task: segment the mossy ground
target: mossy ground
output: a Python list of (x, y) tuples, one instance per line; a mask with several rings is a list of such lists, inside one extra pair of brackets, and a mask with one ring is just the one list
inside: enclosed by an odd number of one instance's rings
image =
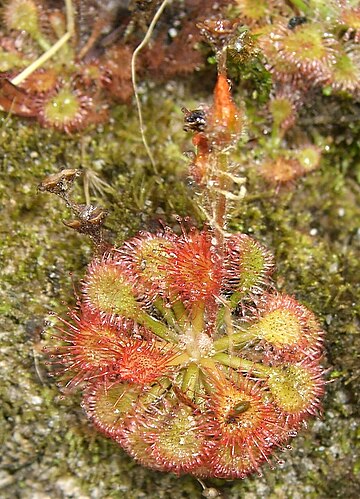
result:
[[(87, 176), (95, 186), (94, 173), (107, 184), (99, 196), (89, 186), (93, 202), (110, 210), (107, 228), (112, 239), (120, 242), (140, 229), (155, 227), (159, 217), (171, 226), (175, 224), (173, 215), (197, 214), (190, 186), (186, 183), (186, 162), (181, 153), (192, 146), (182, 130), (181, 106), (193, 107), (210, 98), (211, 86), (198, 95), (191, 94), (191, 86), (178, 85), (149, 89), (145, 115), (151, 147), (160, 173), (154, 174), (143, 149), (133, 107), (118, 106), (113, 111), (110, 123), (79, 135), (67, 136), (39, 128), (36, 124), (3, 115), (0, 122), (1, 168), (1, 226), (0, 259), (1, 263), (1, 380), (0, 437), (3, 450), (0, 477), (0, 496), (6, 498), (100, 498), (201, 498), (201, 487), (195, 479), (154, 472), (137, 465), (114, 443), (100, 436), (89, 424), (80, 408), (80, 396), (62, 394), (47, 373), (41, 336), (48, 310), (66, 314), (66, 306), (73, 300), (72, 281), (78, 282), (93, 251), (88, 240), (66, 228), (60, 221), (69, 217), (68, 211), (57, 197), (37, 192), (37, 186), (44, 177), (63, 168), (85, 168), (92, 174)], [(248, 197), (232, 209), (231, 229), (252, 233), (275, 253), (277, 264), (277, 282), (284, 291), (294, 295), (317, 314), (326, 329), (327, 358), (324, 362), (330, 369), (323, 419), (310, 423), (309, 428), (292, 442), (293, 450), (279, 455), (286, 463), (271, 470), (265, 466), (262, 477), (253, 476), (243, 481), (212, 481), (225, 498), (358, 498), (360, 461), (359, 445), (359, 361), (360, 341), (358, 317), (360, 306), (359, 262), (360, 250), (360, 167), (357, 162), (359, 130), (346, 130), (355, 137), (350, 144), (342, 131), (323, 159), (320, 169), (277, 193), (260, 180), (254, 167), (246, 170)], [(75, 189), (76, 200), (84, 200), (84, 192), (80, 181)]]

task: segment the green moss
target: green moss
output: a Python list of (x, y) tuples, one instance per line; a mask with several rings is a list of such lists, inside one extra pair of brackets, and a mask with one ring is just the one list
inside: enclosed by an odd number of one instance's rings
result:
[[(47, 175), (63, 168), (84, 168), (91, 201), (107, 208), (111, 213), (106, 224), (109, 237), (120, 242), (142, 228), (152, 228), (159, 217), (174, 226), (173, 215), (196, 214), (186, 182), (186, 167), (181, 151), (191, 148), (189, 139), (182, 131), (180, 107), (209, 99), (207, 94), (194, 95), (190, 88), (179, 84), (172, 95), (158, 89), (149, 92), (144, 119), (159, 173), (155, 174), (144, 151), (139, 135), (137, 117), (132, 108), (119, 106), (113, 110), (110, 124), (72, 136), (62, 135), (16, 119), (3, 116), (0, 132), (2, 155), (0, 186), (2, 221), (0, 245), (1, 276), (1, 375), (0, 440), (4, 448), (3, 474), (4, 497), (44, 495), (55, 497), (142, 498), (201, 498), (201, 488), (195, 479), (158, 473), (138, 466), (114, 443), (99, 436), (80, 411), (80, 398), (77, 394), (61, 393), (47, 374), (49, 368), (41, 350), (44, 320), (49, 309), (64, 314), (68, 303), (74, 301), (71, 271), (77, 284), (93, 251), (88, 240), (63, 226), (61, 220), (71, 216), (58, 197), (37, 193), (37, 185)], [(274, 252), (277, 265), (277, 282), (283, 291), (294, 295), (318, 315), (327, 333), (327, 358), (323, 363), (333, 371), (334, 383), (329, 384), (324, 404), (324, 419), (311, 424), (309, 430), (293, 441), (293, 450), (278, 454), (286, 463), (272, 471), (266, 465), (262, 477), (253, 476), (244, 481), (228, 482), (217, 480), (207, 482), (223, 491), (226, 497), (269, 498), (281, 497), (340, 498), (356, 497), (356, 471), (359, 466), (359, 454), (353, 445), (360, 438), (355, 428), (358, 417), (360, 335), (358, 331), (360, 296), (358, 277), (360, 211), (359, 190), (360, 169), (357, 163), (359, 128), (354, 122), (341, 129), (322, 161), (321, 169), (276, 192), (259, 179), (255, 161), (246, 169), (248, 196), (233, 206), (230, 229), (250, 233)], [(82, 203), (85, 191), (81, 182), (74, 189), (74, 197)], [(243, 146), (236, 152), (239, 163), (244, 164), (245, 151)]]

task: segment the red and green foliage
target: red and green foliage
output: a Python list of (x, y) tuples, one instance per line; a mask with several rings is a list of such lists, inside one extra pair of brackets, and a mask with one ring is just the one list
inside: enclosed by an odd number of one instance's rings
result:
[(60, 377), (68, 388), (79, 386), (83, 392), (83, 409), (99, 431), (117, 442), (132, 456), (142, 464), (158, 470), (192, 474), (199, 477), (243, 478), (281, 452), (307, 419), (320, 413), (320, 400), (324, 390), (323, 370), (320, 364), (323, 352), (322, 332), (312, 312), (294, 298), (278, 292), (272, 279), (274, 260), (269, 250), (248, 234), (232, 234), (227, 231), (227, 192), (229, 185), (230, 153), (242, 130), (242, 115), (232, 100), (220, 52), (218, 78), (214, 93), (214, 105), (201, 115), (201, 127), (197, 123), (199, 111), (185, 111), (186, 126), (194, 132), (193, 142), (197, 148), (191, 169), (201, 191), (202, 209), (208, 221), (202, 230), (182, 225), (180, 235), (168, 228), (155, 233), (142, 233), (119, 247), (109, 247), (91, 262), (84, 278), (77, 306), (69, 321), (62, 320), (56, 334), (58, 345), (50, 348)]

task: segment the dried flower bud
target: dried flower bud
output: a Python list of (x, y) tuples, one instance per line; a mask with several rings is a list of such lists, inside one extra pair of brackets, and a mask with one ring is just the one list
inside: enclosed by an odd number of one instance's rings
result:
[(214, 103), (209, 112), (208, 124), (206, 130), (207, 135), (211, 137), (211, 143), (219, 145), (223, 147), (227, 144), (231, 144), (238, 139), (242, 129), (242, 116), (240, 111), (234, 103), (231, 96), (229, 83), (225, 75), (219, 73), (214, 92)]
[(53, 193), (62, 197), (71, 189), (76, 178), (78, 178), (82, 173), (82, 171), (78, 169), (64, 169), (57, 173), (52, 174), (47, 177), (40, 183), (38, 187), (39, 191), (43, 192), (47, 191), (48, 192)]
[(239, 23), (237, 20), (232, 21), (228, 19), (207, 19), (202, 22), (198, 22), (197, 26), (200, 30), (200, 32), (215, 49), (217, 51), (227, 46), (227, 45), (234, 35), (234, 33)]
[(63, 221), (64, 225), (77, 231), (81, 233), (92, 235), (97, 234), (101, 226), (103, 225), (108, 214), (108, 211), (102, 208), (91, 205), (77, 205), (75, 209), (79, 218), (77, 220), (69, 221)]

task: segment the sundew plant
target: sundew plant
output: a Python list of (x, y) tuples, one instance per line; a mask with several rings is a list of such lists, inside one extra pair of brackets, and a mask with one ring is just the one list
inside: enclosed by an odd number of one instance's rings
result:
[[(189, 172), (197, 187), (197, 198), (206, 222), (200, 230), (183, 219), (178, 232), (166, 226), (155, 232), (142, 232), (119, 247), (104, 243), (100, 229), (105, 213), (75, 204), (68, 196), (68, 188), (76, 175), (75, 171), (67, 170), (44, 181), (41, 188), (63, 196), (78, 218), (73, 225), (78, 231), (90, 233), (97, 246), (96, 255), (90, 263), (78, 291), (77, 304), (66, 319), (57, 317), (48, 350), (55, 373), (67, 395), (77, 388), (82, 394), (82, 407), (92, 424), (103, 434), (116, 442), (138, 462), (153, 469), (204, 478), (213, 477), (230, 479), (243, 478), (254, 472), (260, 473), (262, 463), (272, 465), (283, 460), (283, 452), (309, 418), (319, 415), (325, 380), (321, 363), (323, 352), (323, 333), (313, 313), (293, 297), (278, 291), (272, 278), (275, 262), (270, 250), (248, 234), (229, 232), (227, 228), (229, 193), (234, 182), (242, 182), (234, 176), (232, 154), (243, 131), (244, 123), (243, 114), (232, 99), (226, 71), (226, 51), (218, 49), (218, 75), (212, 103), (208, 108), (185, 110), (185, 129), (191, 133), (194, 147)], [(203, 27), (212, 37), (219, 27), (208, 26)]]

